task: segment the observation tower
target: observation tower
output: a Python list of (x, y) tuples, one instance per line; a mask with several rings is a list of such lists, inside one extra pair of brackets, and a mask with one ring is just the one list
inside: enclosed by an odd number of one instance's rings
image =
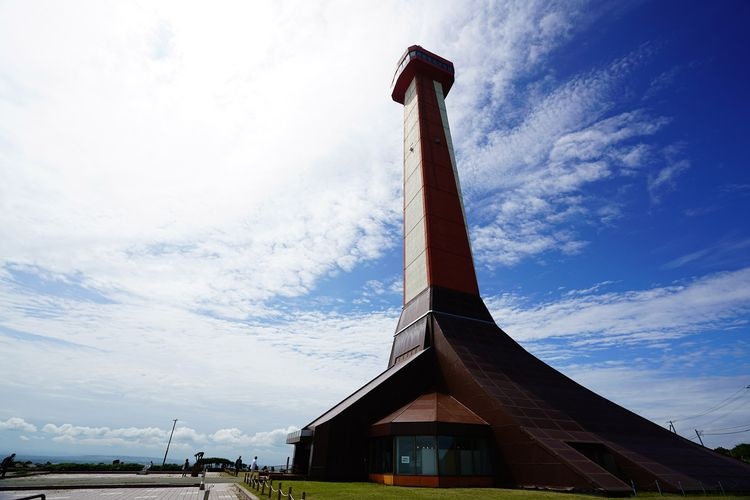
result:
[(590, 391), (527, 352), (495, 324), (479, 293), (444, 100), (454, 83), (454, 65), (449, 61), (416, 45), (409, 47), (399, 62), (392, 84), (391, 98), (404, 106), (404, 285), (403, 308), (395, 332), (387, 369), (286, 440), (295, 446), (293, 470), (316, 480), (373, 481), (393, 485), (441, 487), (470, 486), (495, 486), (597, 492), (609, 495), (629, 495), (636, 490), (660, 488), (671, 492), (717, 490), (750, 491), (750, 466), (695, 444)]

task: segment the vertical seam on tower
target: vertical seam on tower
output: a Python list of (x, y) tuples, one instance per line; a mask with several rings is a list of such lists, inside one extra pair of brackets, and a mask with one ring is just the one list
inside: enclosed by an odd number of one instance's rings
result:
[[(417, 74), (415, 77), (415, 88), (419, 126), (420, 127), (419, 142), (421, 161), (420, 169), (422, 194), (422, 213), (424, 233), (424, 248), (427, 279), (426, 288), (431, 287), (433, 282), (432, 269), (432, 259), (429, 251), (430, 245), (430, 233), (429, 220), (427, 216), (426, 182), (425, 169), (426, 162), (425, 149), (425, 144), (424, 144), (426, 129), (424, 121), (425, 117), (424, 109), (425, 101), (420, 98), (424, 78)], [(433, 161), (431, 149), (429, 161)]]

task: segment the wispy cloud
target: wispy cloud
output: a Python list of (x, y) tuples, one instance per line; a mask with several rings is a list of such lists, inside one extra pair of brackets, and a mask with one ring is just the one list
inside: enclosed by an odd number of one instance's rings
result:
[(664, 160), (663, 165), (655, 172), (648, 175), (648, 191), (652, 203), (657, 204), (661, 202), (664, 195), (675, 189), (677, 177), (690, 167), (690, 161), (680, 157), (681, 147), (676, 145), (665, 148), (663, 152)]
[[(36, 98), (26, 106), (5, 106), (3, 132), (6, 158), (0, 195), (5, 208), (0, 215), (4, 236), (0, 249), (0, 260), (62, 278), (76, 275), (81, 284), (116, 300), (127, 295), (239, 318), (254, 314), (272, 297), (304, 295), (330, 273), (352, 270), (357, 264), (378, 258), (398, 241), (393, 235), (399, 217), (398, 180), (387, 167), (397, 168), (397, 147), (391, 154), (370, 146), (396, 132), (393, 126), (356, 126), (360, 111), (341, 103), (358, 100), (363, 85), (373, 87), (364, 73), (354, 85), (327, 89), (328, 81), (351, 79), (349, 68), (334, 61), (350, 59), (348, 44), (336, 44), (341, 32), (332, 25), (328, 38), (300, 33), (295, 56), (266, 60), (252, 26), (234, 32), (226, 16), (256, 18), (216, 11), (228, 25), (212, 36), (201, 36), (204, 49), (194, 48), (189, 27), (199, 11), (164, 12), (169, 21), (133, 6), (121, 8), (116, 21), (105, 8), (98, 12), (104, 18), (82, 25), (74, 37), (55, 23), (31, 44), (10, 42), (26, 36), (12, 27), (3, 31), (7, 43), (33, 51), (37, 65), (31, 68), (21, 54), (0, 53), (20, 86), (36, 88)], [(381, 90), (361, 106), (374, 110), (387, 103)], [(302, 12), (272, 12), (268, 15), (290, 15), (285, 24), (301, 21)], [(286, 76), (298, 73), (308, 75), (305, 86)], [(330, 19), (338, 28), (347, 25), (345, 16)], [(329, 7), (311, 7), (309, 15), (327, 12)], [(44, 25), (54, 13), (48, 12), (36, 21)], [(245, 47), (254, 47), (256, 56), (248, 59)], [(324, 145), (318, 134), (330, 137)], [(22, 126), (30, 120), (39, 126)]]
[(691, 264), (696, 264), (700, 266), (705, 267), (733, 265), (741, 262), (743, 257), (750, 246), (750, 238), (739, 238), (732, 235), (725, 237), (713, 244), (677, 257), (664, 264), (663, 268), (668, 269), (676, 269)]
[[(716, 435), (717, 430), (747, 423), (750, 411), (747, 404), (750, 400), (750, 391), (746, 391), (742, 398), (720, 411), (710, 412), (698, 418), (687, 418), (711, 409), (727, 397), (737, 393), (738, 389), (747, 385), (747, 377), (709, 375), (702, 377), (689, 377), (665, 372), (657, 367), (637, 362), (617, 363), (607, 366), (580, 365), (567, 367), (563, 371), (578, 382), (613, 401), (664, 427), (668, 427), (669, 421), (673, 421), (678, 433), (688, 439), (696, 440), (695, 429), (706, 433), (704, 440), (707, 447), (732, 446), (741, 438), (739, 434)], [(710, 359), (704, 356), (702, 363), (721, 362), (720, 359)]]
[[(468, 128), (473, 134), (465, 134), (462, 122), (457, 135), (463, 185), (466, 189), (468, 210), (473, 215), (472, 236), (475, 255), (480, 262), (490, 267), (515, 264), (524, 259), (553, 251), (569, 254), (580, 252), (587, 244), (577, 229), (585, 225), (607, 225), (613, 223), (622, 211), (616, 197), (596, 198), (587, 193), (588, 187), (606, 180), (615, 180), (621, 185), (632, 183), (637, 176), (645, 176), (658, 157), (647, 141), (669, 123), (669, 117), (652, 115), (647, 109), (636, 107), (630, 111), (611, 113), (624, 105), (622, 89), (629, 75), (649, 57), (654, 50), (647, 45), (600, 69), (574, 76), (563, 82), (546, 82), (536, 89), (519, 88), (513, 106), (524, 110), (518, 120), (491, 119), (484, 123), (473, 121)], [(675, 160), (670, 148), (670, 163), (649, 181), (648, 188), (653, 200), (669, 190), (679, 172), (685, 168), (687, 162)], [(472, 111), (493, 114), (505, 105), (500, 101), (485, 103), (474, 96), (483, 108)]]
[(527, 307), (514, 296), (508, 295), (488, 299), (488, 306), (511, 336), (520, 341), (537, 341), (554, 338), (567, 337), (571, 345), (649, 344), (682, 337), (707, 330), (723, 330), (746, 324), (750, 305), (750, 267), (736, 271), (709, 275), (687, 282), (635, 291), (600, 293), (584, 293), (567, 296), (559, 300)]

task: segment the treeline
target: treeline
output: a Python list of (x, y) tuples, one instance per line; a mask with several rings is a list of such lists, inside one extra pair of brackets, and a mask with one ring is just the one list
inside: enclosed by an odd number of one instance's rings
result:
[(100, 463), (96, 464), (90, 463), (49, 463), (45, 464), (37, 464), (37, 468), (50, 471), (51, 472), (65, 472), (76, 471), (91, 472), (114, 471), (140, 471), (144, 468), (144, 464), (134, 463), (126, 463), (110, 464)]
[(746, 443), (742, 443), (737, 445), (730, 450), (723, 447), (719, 447), (714, 449), (718, 453), (738, 459), (747, 463), (750, 463), (750, 444)]
[[(136, 472), (144, 470), (146, 465), (139, 463), (132, 463), (122, 462), (116, 460), (111, 463), (80, 463), (76, 462), (54, 463), (49, 462), (45, 463), (33, 463), (30, 461), (23, 462), (19, 461), (14, 462), (12, 466), (15, 469), (33, 469), (41, 471), (60, 472), (72, 472), (76, 471), (85, 472)], [(210, 469), (219, 469), (225, 467), (233, 467), (234, 461), (221, 457), (210, 457), (201, 459), (198, 466), (206, 466)], [(153, 472), (178, 472), (183, 470), (183, 464), (168, 463), (164, 465), (151, 465), (147, 467), (148, 471)], [(195, 464), (191, 463), (191, 469)]]

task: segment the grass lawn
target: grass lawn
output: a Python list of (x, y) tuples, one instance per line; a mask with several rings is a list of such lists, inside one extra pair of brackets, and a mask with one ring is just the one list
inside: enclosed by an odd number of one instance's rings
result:
[[(446, 488), (442, 489), (398, 487), (372, 483), (326, 482), (300, 481), (282, 481), (282, 490), (285, 494), (291, 485), (293, 498), (300, 500), (303, 490), (306, 494), (306, 498), (312, 500), (367, 499), (378, 500), (426, 499), (475, 500), (481, 499), (494, 500), (536, 499), (559, 500), (595, 500), (602, 497), (590, 495), (491, 488)], [(747, 500), (748, 496), (704, 496), (700, 494), (692, 498), (708, 500)], [(638, 497), (661, 498), (657, 493), (639, 493)], [(683, 498), (679, 495), (664, 495), (664, 497)], [(277, 493), (273, 493), (272, 499), (277, 499)], [(261, 496), (255, 490), (251, 490), (257, 496)], [(278, 488), (278, 483), (274, 483), (274, 488)]]

